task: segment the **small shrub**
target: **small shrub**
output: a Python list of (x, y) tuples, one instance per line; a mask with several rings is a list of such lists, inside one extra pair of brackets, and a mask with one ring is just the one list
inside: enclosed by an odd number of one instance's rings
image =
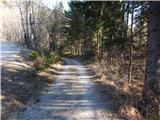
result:
[(60, 60), (60, 59), (59, 55), (58, 55), (53, 52), (49, 52), (48, 55), (45, 56), (46, 63), (51, 64), (55, 64), (59, 62)]
[(44, 65), (40, 64), (33, 67), (35, 67), (35, 70), (40, 71), (44, 71), (46, 68)]
[(29, 56), (33, 61), (34, 66), (33, 64), (35, 70), (39, 71), (43, 71), (49, 67), (50, 67), (51, 64), (55, 64), (59, 62), (60, 60), (60, 56), (55, 53), (51, 51), (51, 52), (47, 50), (46, 51), (44, 50), (41, 52), (33, 51), (29, 53)]
[(35, 51), (32, 51), (29, 53), (29, 57), (33, 60), (37, 59), (39, 55), (40, 57), (40, 54), (39, 53)]

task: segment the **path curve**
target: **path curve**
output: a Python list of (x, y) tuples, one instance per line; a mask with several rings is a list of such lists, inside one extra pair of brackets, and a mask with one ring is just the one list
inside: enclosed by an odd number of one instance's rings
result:
[(43, 91), (42, 95), (37, 102), (38, 103), (31, 104), (27, 106), (26, 110), (19, 115), (17, 119), (24, 120), (121, 120), (112, 112), (112, 108), (108, 102), (109, 101), (110, 101), (108, 96), (103, 94), (105, 90), (106, 89), (97, 87), (97, 85), (91, 81), (90, 77), (92, 77), (88, 75), (88, 69), (77, 61), (73, 59), (64, 58), (65, 63), (67, 63), (67, 65), (60, 66), (63, 71), (59, 71), (59, 74), (57, 80), (48, 88), (44, 91)]

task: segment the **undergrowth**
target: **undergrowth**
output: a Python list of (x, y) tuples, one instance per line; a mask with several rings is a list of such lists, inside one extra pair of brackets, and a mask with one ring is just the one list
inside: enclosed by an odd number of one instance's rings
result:
[(140, 65), (135, 67), (137, 67), (138, 68), (133, 67), (133, 76), (132, 74), (133, 79), (131, 84), (128, 84), (127, 79), (127, 66), (123, 71), (122, 69), (118, 63), (114, 62), (114, 64), (107, 64), (107, 61), (103, 61), (99, 63), (98, 62), (95, 58), (90, 58), (83, 57), (85, 58), (81, 58), (82, 62), (92, 68), (99, 77), (100, 75), (101, 84), (105, 85), (107, 87), (111, 87), (112, 89), (113, 90), (107, 93), (111, 96), (112, 96), (114, 102), (115, 101), (116, 103), (115, 108), (118, 114), (123, 118), (129, 120), (144, 120), (142, 119), (149, 120), (160, 120), (159, 116), (156, 115), (158, 114), (151, 114), (150, 112), (150, 116), (146, 117), (147, 116), (143, 116), (142, 112), (139, 108), (140, 104), (140, 101), (142, 101), (142, 97), (143, 83), (144, 76), (142, 76), (138, 73), (144, 73), (143, 67), (146, 66), (142, 64), (143, 62), (140, 58), (135, 60), (133, 63), (138, 61)]
[(35, 70), (39, 71), (43, 71), (48, 68), (49, 68), (51, 64), (55, 64), (59, 62), (61, 58), (60, 57), (60, 56), (52, 51), (49, 51), (45, 50), (43, 51), (31, 51), (29, 54), (30, 59), (33, 61), (33, 66)]

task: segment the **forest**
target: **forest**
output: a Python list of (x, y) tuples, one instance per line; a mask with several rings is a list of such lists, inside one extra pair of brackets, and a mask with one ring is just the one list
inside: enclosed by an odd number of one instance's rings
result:
[(16, 9), (18, 16), (15, 20), (11, 19), (3, 23), (3, 31), (2, 33), (3, 39), (14, 42), (17, 42), (25, 46), (32, 51), (29, 54), (30, 58), (34, 61), (34, 66), (37, 71), (44, 71), (50, 67), (50, 64), (55, 64), (63, 58), (78, 59), (86, 66), (93, 70), (97, 76), (101, 79), (101, 84), (106, 86), (113, 85), (117, 89), (110, 88), (110, 90), (103, 95), (109, 94), (115, 102), (116, 106), (116, 111), (124, 118), (130, 120), (138, 120), (142, 119), (153, 120), (160, 120), (160, 1), (154, 1), (151, 2), (147, 1), (88, 1), (84, 0), (80, 1), (68, 1), (69, 10), (65, 10), (62, 2), (58, 2), (51, 8), (45, 5), (39, 0), (15, 0), (11, 1), (7, 0), (2, 0), (1, 4), (10, 9)]

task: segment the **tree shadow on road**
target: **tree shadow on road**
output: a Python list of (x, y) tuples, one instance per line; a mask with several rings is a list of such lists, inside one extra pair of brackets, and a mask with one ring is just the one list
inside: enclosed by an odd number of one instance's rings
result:
[(13, 66), (6, 65), (1, 67), (1, 92), (2, 110), (2, 119), (7, 119), (10, 115), (12, 112), (20, 110), (23, 106), (27, 104), (28, 101), (33, 100), (39, 96), (44, 87), (48, 86), (49, 82), (49, 78), (46, 76), (40, 76), (34, 71), (30, 68), (26, 68), (23, 66), (19, 65)]

